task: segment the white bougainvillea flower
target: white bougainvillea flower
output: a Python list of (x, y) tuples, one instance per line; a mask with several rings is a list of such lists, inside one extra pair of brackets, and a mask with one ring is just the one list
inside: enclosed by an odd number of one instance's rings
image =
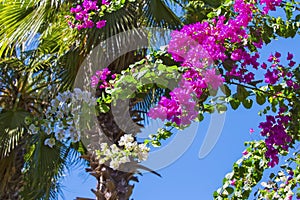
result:
[(120, 158), (119, 161), (121, 163), (125, 163), (130, 162), (130, 160), (128, 156), (124, 156)]
[(110, 167), (115, 170), (118, 169), (120, 164), (118, 160), (114, 159), (112, 159), (110, 163)]
[(66, 139), (65, 136), (65, 130), (61, 129), (58, 129), (55, 133), (55, 137), (58, 141), (62, 142)]
[(113, 154), (117, 154), (121, 151), (120, 150), (117, 146), (116, 144), (112, 144), (110, 147), (112, 155)]
[(32, 123), (29, 127), (29, 129), (32, 135), (33, 134), (37, 134), (39, 130), (39, 127), (37, 127), (33, 124)]
[(54, 148), (53, 147), (55, 144), (55, 139), (53, 138), (48, 138), (44, 141), (44, 145), (46, 145), (50, 147), (50, 148)]
[(133, 136), (129, 134), (125, 134), (125, 135), (121, 137), (118, 143), (120, 147), (119, 147), (115, 144), (110, 145), (110, 147), (107, 143), (103, 143), (99, 146), (101, 150), (97, 151), (97, 155), (99, 158), (99, 164), (103, 164), (109, 161), (109, 166), (114, 169), (118, 169), (122, 163), (123, 164), (124, 164), (134, 160), (136, 160), (139, 162), (147, 160), (149, 154), (150, 148), (148, 148), (146, 144), (139, 144), (135, 141), (134, 140)]
[(80, 141), (80, 132), (78, 131), (74, 131), (76, 132), (70, 132), (71, 141), (75, 143)]
[(107, 147), (108, 149), (108, 144), (106, 143), (101, 143), (100, 146), (100, 148), (102, 152), (106, 151)]
[(126, 134), (122, 136), (119, 141), (119, 145), (122, 146), (126, 146), (126, 144), (131, 143), (135, 140), (134, 139), (131, 134)]

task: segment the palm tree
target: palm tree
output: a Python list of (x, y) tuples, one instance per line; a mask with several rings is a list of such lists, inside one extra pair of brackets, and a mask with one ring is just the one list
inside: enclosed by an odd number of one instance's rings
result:
[[(1, 59), (0, 64), (1, 83), (0, 90), (0, 104), (1, 108), (0, 117), (0, 135), (1, 139), (0, 152), (0, 167), (1, 171), (0, 196), (1, 199), (21, 199), (21, 196), (26, 199), (37, 199), (49, 196), (55, 197), (57, 195), (55, 191), (57, 178), (62, 174), (67, 162), (64, 158), (69, 155), (71, 150), (64, 147), (57, 148), (51, 151), (43, 145), (43, 135), (31, 135), (27, 130), (25, 122), (27, 117), (34, 116), (43, 116), (42, 115), (50, 100), (55, 97), (56, 91), (54, 86), (59, 86), (55, 72), (51, 69), (49, 60), (40, 60), (31, 52), (24, 52), (19, 58), (13, 57)], [(39, 189), (32, 193), (28, 187), (29, 185), (35, 187), (39, 186)]]
[[(43, 141), (45, 137), (41, 134), (32, 136), (28, 134), (23, 121), (27, 115), (43, 116), (43, 110), (49, 101), (57, 92), (72, 89), (76, 77), (82, 63), (93, 48), (103, 41), (118, 33), (144, 26), (154, 26), (170, 28), (179, 28), (182, 24), (182, 20), (170, 9), (176, 5), (187, 6), (187, 1), (171, 1), (167, 3), (161, 0), (141, 0), (134, 2), (127, 2), (125, 6), (117, 11), (106, 15), (107, 26), (101, 30), (95, 29), (85, 30), (78, 32), (69, 28), (66, 22), (65, 17), (77, 1), (35, 0), (0, 0), (0, 55), (2, 65), (0, 74), (6, 74), (3, 79), (7, 84), (1, 85), (1, 105), (3, 109), (1, 113), (2, 124), (1, 135), (7, 142), (1, 146), (1, 152), (5, 152), (0, 156), (0, 169), (5, 169), (1, 175), (0, 199), (21, 199), (19, 191), (22, 191), (22, 199), (56, 199), (57, 183), (68, 163), (64, 160), (69, 154), (76, 155), (72, 150), (62, 145), (50, 150), (43, 146)], [(92, 152), (86, 152), (82, 143), (72, 146), (76, 149), (84, 149), (79, 153), (86, 154), (81, 157), (87, 160), (90, 166), (87, 171), (97, 178), (98, 184), (96, 190), (93, 190), (98, 199), (121, 200), (130, 198), (133, 187), (130, 183), (131, 180), (136, 181), (137, 179), (134, 175), (137, 171), (125, 172), (114, 170), (107, 166), (99, 164), (98, 160)], [(116, 143), (124, 133), (117, 125), (111, 112), (106, 113), (99, 113), (98, 117), (100, 129), (112, 143)], [(112, 72), (119, 73), (144, 56), (146, 50), (136, 50), (128, 53), (120, 57), (108, 66)], [(52, 92), (48, 97), (39, 98), (37, 93), (47, 90), (43, 81), (55, 74), (56, 78), (50, 79), (58, 90)], [(130, 112), (132, 117), (140, 114), (134, 109), (138, 103), (146, 108), (148, 101), (134, 99), (130, 104)], [(32, 51), (24, 51), (29, 44), (34, 47)], [(18, 54), (26, 55), (22, 60)], [(17, 172), (8, 176), (11, 171)], [(52, 80), (60, 80), (59, 84)], [(6, 81), (11, 79), (11, 85)], [(138, 118), (137, 123), (142, 119)], [(41, 187), (37, 185), (43, 183)]]

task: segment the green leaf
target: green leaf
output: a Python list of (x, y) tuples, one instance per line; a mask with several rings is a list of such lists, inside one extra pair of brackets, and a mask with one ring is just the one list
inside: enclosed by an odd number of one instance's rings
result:
[(217, 191), (214, 191), (213, 196), (215, 198), (217, 198), (219, 195)]
[(204, 110), (209, 113), (214, 113), (215, 109), (213, 105), (207, 104), (204, 105)]
[(218, 113), (222, 114), (227, 111), (227, 106), (223, 104), (217, 104), (216, 106)]
[(124, 76), (122, 80), (123, 82), (136, 84), (137, 82), (134, 78), (133, 76), (129, 75), (125, 76)]
[(29, 114), (28, 112), (20, 110), (15, 111), (11, 110), (4, 112), (0, 114), (0, 131), (1, 131), (5, 129), (10, 129), (10, 130), (22, 127), (24, 124), (25, 126), (25, 119)]
[(225, 189), (228, 193), (228, 195), (232, 194), (234, 191), (235, 190), (231, 187), (228, 187)]
[(161, 145), (161, 143), (160, 142), (155, 140), (156, 141), (152, 141), (153, 148), (154, 147), (160, 147)]
[(256, 101), (259, 105), (263, 105), (266, 101), (266, 98), (262, 93), (258, 92), (256, 94)]
[(167, 72), (177, 72), (178, 71), (178, 67), (175, 65), (171, 66), (168, 66), (167, 68)]
[(203, 114), (200, 113), (196, 119), (196, 121), (201, 122), (199, 121), (203, 121), (204, 117)]
[(299, 14), (295, 17), (295, 21), (300, 21), (300, 14)]
[(237, 99), (233, 99), (229, 102), (231, 106), (235, 111), (239, 106), (240, 104), (240, 101)]
[(110, 108), (107, 104), (103, 103), (99, 105), (99, 111), (102, 113), (107, 113), (110, 109)]
[(167, 68), (165, 65), (161, 64), (159, 64), (157, 68), (159, 71), (165, 71)]
[(227, 96), (225, 97), (229, 97), (231, 95), (231, 91), (229, 87), (226, 85), (225, 85), (221, 86), (221, 88), (222, 92)]
[(240, 85), (238, 85), (237, 88), (237, 97), (240, 101), (244, 101), (244, 99), (245, 99), (250, 95), (249, 92), (245, 89), (246, 88)]

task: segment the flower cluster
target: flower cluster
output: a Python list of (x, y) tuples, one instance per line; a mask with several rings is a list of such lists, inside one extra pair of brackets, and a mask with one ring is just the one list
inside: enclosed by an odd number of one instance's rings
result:
[(148, 113), (149, 116), (154, 119), (160, 118), (162, 120), (168, 120), (177, 124), (178, 125), (186, 125), (190, 124), (190, 120), (191, 121), (197, 117), (197, 112), (195, 108), (196, 104), (196, 102), (191, 98), (192, 89), (191, 85), (187, 85), (186, 87), (179, 87), (174, 89), (170, 94), (170, 100), (166, 97), (162, 97), (158, 104), (159, 105), (154, 108), (150, 109)]
[(253, 67), (253, 69), (258, 69), (259, 64), (257, 61), (260, 56), (258, 53), (253, 54), (255, 55), (250, 55), (250, 53), (243, 49), (236, 49), (238, 50), (234, 50), (231, 55), (231, 59), (234, 61), (238, 61), (242, 64), (240, 66), (236, 64), (228, 71), (226, 72), (226, 76), (233, 79), (237, 79), (240, 82), (245, 83), (249, 83), (253, 81), (255, 76), (253, 72), (250, 72), (247, 68), (248, 64), (249, 65)]
[[(248, 35), (244, 28), (248, 26), (252, 18), (252, 13), (254, 8), (253, 4), (244, 2), (243, 0), (236, 0), (234, 6), (234, 11), (239, 14), (234, 18), (228, 19), (224, 16), (220, 16), (212, 20), (212, 24), (206, 21), (184, 26), (180, 31), (173, 31), (171, 35), (171, 42), (170, 40), (168, 51), (173, 57), (177, 61), (183, 62), (183, 65), (193, 65), (202, 68), (203, 62), (197, 63), (208, 57), (214, 61), (219, 60), (223, 61), (229, 57), (226, 54), (226, 43), (234, 44), (239, 43), (243, 43), (248, 37)], [(235, 52), (233, 57), (238, 57), (239, 52)], [(201, 46), (201, 49), (198, 47)]]
[(280, 6), (282, 1), (283, 0), (260, 0), (260, 4), (263, 5), (264, 5), (263, 10), (263, 14), (268, 14), (269, 11), (272, 10), (270, 11), (274, 11), (276, 10), (276, 6)]
[[(247, 82), (251, 82), (254, 78), (254, 74), (250, 72), (246, 73), (245, 66), (251, 65), (256, 69), (260, 64), (256, 61), (259, 57), (258, 53), (253, 56), (243, 48), (235, 49), (229, 49), (225, 46), (243, 46), (248, 37), (248, 35), (245, 29), (252, 19), (253, 10), (255, 10), (254, 4), (246, 2), (242, 0), (236, 0), (234, 4), (234, 10), (237, 14), (236, 18), (228, 19), (224, 16), (213, 19), (211, 23), (206, 21), (184, 26), (180, 31), (173, 31), (171, 34), (171, 40), (169, 44), (168, 51), (172, 56), (175, 61), (181, 62), (183, 67), (187, 69), (183, 76), (180, 85), (174, 90), (181, 96), (179, 99), (174, 91), (170, 94), (170, 99), (163, 97), (156, 108), (151, 109), (148, 115), (154, 119), (159, 118), (163, 120), (167, 119), (179, 125), (188, 125), (192, 119), (196, 118), (195, 103), (192, 93), (198, 98), (209, 85), (212, 89), (217, 90), (219, 86), (223, 84), (224, 80), (220, 75), (217, 75), (215, 69), (210, 69), (207, 67), (218, 61), (224, 61), (229, 58), (228, 51), (232, 51), (230, 58), (234, 61), (241, 61), (243, 68), (237, 72), (237, 66), (232, 69), (227, 75), (240, 77), (240, 81)], [(261, 42), (254, 45), (261, 47)]]
[(95, 76), (94, 74), (91, 78), (91, 86), (94, 87), (96, 87), (100, 82), (100, 84), (99, 88), (102, 89), (112, 86), (108, 83), (108, 80), (114, 80), (116, 78), (116, 74), (112, 74), (111, 76), (111, 71), (107, 68), (102, 69), (104, 70), (100, 70), (96, 71)]
[(287, 170), (286, 174), (282, 171), (279, 171), (277, 175), (271, 180), (267, 182), (262, 182), (261, 185), (265, 188), (261, 190), (260, 190), (258, 194), (259, 194), (258, 199), (268, 199), (281, 200), (279, 199), (286, 200), (292, 200), (294, 195), (293, 188), (297, 186), (299, 183), (299, 178), (294, 176), (294, 171), (292, 170)]
[(215, 91), (223, 84), (223, 79), (221, 75), (217, 75), (215, 69), (207, 69), (205, 72), (201, 73), (196, 69), (190, 66), (183, 75), (178, 87), (177, 87), (170, 92), (170, 98), (162, 97), (157, 106), (153, 108), (148, 112), (148, 116), (154, 119), (158, 118), (162, 120), (167, 120), (175, 123), (179, 126), (183, 125), (184, 126), (189, 125), (198, 115), (196, 104), (195, 97), (200, 98), (205, 89), (207, 89), (209, 84)]
[(272, 63), (270, 67), (269, 68), (265, 62), (261, 66), (262, 69), (267, 69), (267, 71), (265, 74), (265, 82), (272, 85), (276, 84), (280, 79), (280, 78), (284, 78), (285, 81), (288, 87), (290, 87), (296, 90), (300, 88), (300, 86), (294, 81), (293, 80), (294, 76), (290, 69), (294, 67), (296, 63), (296, 62), (292, 60), (293, 58), (293, 54), (289, 53), (287, 54), (288, 67), (283, 67), (280, 63), (281, 54), (279, 52), (275, 52), (275, 55), (271, 54), (268, 59), (268, 62)]
[[(170, 40), (168, 51), (172, 56), (175, 61), (182, 62), (182, 66), (193, 66), (202, 69), (211, 64), (220, 61), (226, 64), (224, 61), (231, 60), (241, 65), (235, 64), (227, 69), (226, 76), (231, 79), (236, 79), (241, 82), (246, 83), (253, 82), (255, 74), (247, 69), (249, 65), (254, 69), (258, 69), (259, 65), (258, 60), (260, 56), (258, 53), (252, 54), (248, 44), (250, 43), (257, 48), (262, 48), (263, 42), (262, 40), (256, 41), (249, 40), (249, 35), (245, 29), (250, 23), (253, 17), (253, 12), (259, 12), (256, 4), (242, 0), (235, 0), (233, 7), (236, 17), (228, 19), (222, 15), (214, 19), (210, 22), (206, 21), (184, 26), (180, 31), (173, 31), (171, 34), (171, 42)], [(266, 4), (265, 9), (274, 10), (276, 6), (280, 5), (281, 1), (277, 0), (270, 0), (265, 1), (260, 1), (260, 4)], [(260, 34), (258, 29), (256, 34)]]
[(70, 9), (70, 11), (74, 16), (75, 14), (75, 23), (68, 21), (69, 25), (73, 28), (77, 28), (79, 30), (87, 28), (91, 28), (95, 27), (99, 29), (103, 28), (106, 24), (106, 20), (100, 20), (95, 23), (92, 19), (94, 15), (98, 13), (104, 8), (110, 5), (110, 3), (106, 0), (102, 0), (101, 5), (99, 10), (98, 1), (96, 0), (85, 0), (81, 3), (83, 4), (78, 4), (77, 6)]
[(279, 160), (278, 156), (279, 150), (283, 150), (288, 151), (289, 145), (289, 144), (292, 140), (291, 135), (290, 137), (286, 131), (286, 129), (290, 120), (289, 116), (284, 115), (285, 109), (286, 108), (280, 108), (279, 114), (274, 117), (275, 116), (269, 116), (271, 115), (266, 116), (266, 122), (261, 122), (258, 127), (262, 129), (260, 133), (261, 135), (266, 137), (265, 141), (267, 148), (266, 157), (270, 159), (269, 166), (273, 167), (278, 164)]
[(44, 119), (36, 121), (30, 124), (29, 131), (33, 134), (37, 134), (41, 131), (45, 133), (51, 137), (45, 139), (44, 144), (52, 148), (55, 144), (56, 140), (62, 142), (66, 142), (68, 139), (72, 142), (78, 142), (80, 139), (80, 128), (78, 127), (80, 119), (85, 114), (90, 114), (83, 110), (84, 107), (90, 108), (96, 106), (96, 99), (91, 96), (91, 93), (82, 91), (75, 87), (73, 94), (69, 91), (64, 92), (58, 94), (56, 98), (51, 101), (51, 105), (47, 108)]
[(99, 159), (100, 164), (110, 163), (109, 164), (109, 166), (113, 169), (117, 169), (123, 164), (130, 162), (134, 160), (143, 161), (147, 160), (150, 149), (145, 145), (147, 144), (139, 144), (135, 141), (133, 136), (129, 134), (125, 134), (125, 135), (121, 137), (118, 143), (119, 147), (115, 144), (110, 145), (110, 146), (106, 143), (102, 143), (101, 145), (101, 149), (97, 151), (96, 152)]
[[(237, 70), (237, 66), (234, 66), (232, 70), (228, 72), (228, 76), (237, 76), (241, 82), (251, 82), (254, 78), (254, 74), (244, 69), (248, 65), (252, 65), (256, 70), (260, 64), (256, 61), (259, 57), (258, 53), (252, 56), (244, 47), (245, 40), (247, 40), (248, 35), (245, 29), (252, 19), (252, 14), (255, 9), (254, 4), (246, 2), (242, 0), (236, 0), (234, 6), (234, 10), (237, 14), (236, 18), (228, 19), (224, 16), (220, 16), (216, 19), (212, 19), (212, 23), (207, 22), (200, 22), (193, 24), (184, 26), (180, 31), (173, 31), (171, 34), (171, 40), (169, 44), (168, 51), (172, 56), (175, 61), (181, 62), (183, 67), (187, 68), (179, 87), (175, 88), (185, 100), (180, 100), (183, 102), (188, 102), (189, 106), (180, 102), (174, 93), (170, 93), (170, 99), (163, 97), (156, 108), (150, 109), (149, 116), (154, 119), (159, 118), (163, 120), (167, 119), (179, 125), (186, 125), (190, 124), (190, 120), (194, 119), (196, 115), (195, 108), (195, 103), (192, 98), (194, 93), (199, 98), (205, 89), (210, 85), (212, 89), (216, 90), (225, 80), (219, 75), (217, 75), (215, 69), (208, 69), (208, 67), (217, 61), (224, 61), (230, 58), (234, 61), (241, 62), (242, 69)], [(241, 46), (244, 48), (234, 49), (227, 49), (228, 43), (231, 46)], [(262, 46), (262, 41), (254, 44), (257, 48)], [(230, 50), (232, 55), (227, 55)]]
[[(248, 83), (254, 80), (254, 74), (245, 68), (250, 65), (256, 70), (260, 64), (257, 61), (259, 57), (258, 53), (251, 55), (250, 51), (247, 48), (247, 40), (249, 36), (245, 28), (248, 26), (252, 19), (253, 12), (257, 9), (254, 4), (246, 2), (242, 0), (236, 0), (234, 3), (234, 10), (238, 15), (234, 18), (227, 19), (224, 15), (217, 18), (212, 19), (211, 23), (206, 21), (184, 26), (180, 31), (173, 31), (171, 34), (171, 42), (170, 40), (168, 51), (176, 61), (181, 62), (183, 66), (191, 66), (202, 69), (214, 63), (219, 61), (223, 62), (229, 59), (240, 63), (240, 66), (234, 65), (226, 74), (227, 77), (238, 79), (239, 81)], [(255, 47), (262, 48), (262, 39), (258, 42), (252, 42)]]

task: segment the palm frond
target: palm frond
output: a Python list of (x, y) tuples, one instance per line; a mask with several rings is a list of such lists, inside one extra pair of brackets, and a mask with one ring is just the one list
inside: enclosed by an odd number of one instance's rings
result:
[(15, 49), (16, 45), (21, 45), (24, 51), (25, 46), (29, 44), (37, 34), (47, 27), (52, 20), (51, 17), (56, 16), (52, 13), (56, 11), (63, 1), (43, 0), (38, 0), (34, 1), (30, 0), (15, 0), (17, 1), (2, 0), (0, 3), (1, 4), (0, 9), (0, 47), (0, 58), (4, 55), (11, 55)]
[(153, 26), (157, 27), (174, 29), (178, 28), (183, 25), (180, 19), (166, 4), (163, 0), (148, 0), (144, 1), (143, 11), (144, 21), (145, 19), (148, 26)]
[[(48, 70), (52, 65), (52, 60), (32, 56), (35, 52), (28, 53), (23, 60), (16, 58), (6, 58), (1, 61), (1, 68), (0, 72), (2, 76), (0, 77), (1, 83), (0, 90), (6, 92), (1, 92), (0, 102), (3, 109), (0, 114), (0, 138), (1, 142), (0, 149), (0, 165), (7, 168), (0, 176), (0, 178), (7, 182), (2, 182), (1, 188), (7, 190), (7, 194), (14, 193), (6, 188), (10, 187), (10, 181), (12, 178), (7, 176), (13, 170), (20, 172), (24, 166), (24, 154), (27, 152), (25, 166), (25, 170), (29, 166), (33, 169), (37, 169), (42, 175), (43, 179), (34, 179), (32, 175), (37, 171), (32, 170), (30, 175), (24, 171), (25, 179), (19, 180), (22, 184), (18, 186), (17, 191), (19, 191), (21, 186), (26, 187), (24, 183), (31, 185), (35, 185), (36, 188), (31, 188), (26, 199), (57, 199), (57, 195), (60, 193), (59, 186), (58, 177), (63, 176), (63, 171), (66, 161), (66, 156), (68, 152), (62, 148), (58, 148), (56, 152), (49, 156), (49, 152), (45, 153), (42, 146), (37, 152), (33, 151), (38, 147), (37, 143), (30, 143), (29, 137), (24, 126), (26, 116), (31, 115), (36, 115), (41, 114), (47, 103), (52, 99), (55, 94), (55, 88), (50, 93), (47, 87), (54, 84), (56, 79), (55, 74)], [(34, 159), (44, 160), (46, 156), (50, 157), (47, 164), (50, 168), (36, 168), (37, 164), (29, 159)], [(45, 182), (46, 186), (39, 191), (39, 184)], [(10, 199), (10, 197), (2, 196), (6, 194), (0, 191), (0, 197), (6, 199)], [(15, 162), (21, 162), (17, 169), (14, 165)], [(14, 160), (15, 154), (20, 154), (18, 160)], [(42, 153), (42, 158), (34, 154)], [(26, 149), (24, 144), (28, 144), (28, 152)], [(37, 137), (35, 134), (32, 138)], [(9, 104), (6, 102), (12, 102)], [(30, 156), (35, 156), (34, 158)]]
[(135, 105), (133, 109), (137, 111), (143, 120), (143, 122), (145, 125), (149, 123), (149, 118), (147, 115), (147, 114), (152, 106), (156, 105), (160, 99), (165, 93), (165, 89), (157, 88), (153, 88), (153, 90), (150, 90), (147, 94), (146, 93), (142, 99), (142, 101), (140, 101)]
[(0, 142), (1, 140), (0, 149), (0, 158), (4, 157), (9, 156), (10, 152), (16, 148), (16, 146), (18, 146), (24, 135), (24, 128), (25, 117), (29, 115), (29, 113), (24, 111), (12, 111), (8, 110), (10, 111), (5, 111), (1, 113), (0, 114)]
[[(117, 37), (111, 37), (120, 33), (137, 28), (137, 20), (135, 14), (136, 8), (132, 2), (117, 11), (106, 15), (105, 15), (104, 19), (107, 21), (107, 25), (101, 29), (97, 29), (85, 30), (81, 31), (78, 37), (81, 43), (71, 49), (58, 59), (58, 63), (64, 70), (62, 74), (62, 79), (65, 85), (64, 89), (68, 89), (72, 88), (77, 75), (81, 66), (88, 54), (92, 52), (102, 41), (106, 40), (105, 46), (101, 46), (102, 51), (100, 57), (93, 58), (99, 60), (99, 62), (93, 60), (93, 63), (104, 64), (103, 61), (109, 60), (109, 57), (116, 58), (112, 60), (122, 60), (120, 59), (116, 59), (118, 54), (120, 49), (122, 49), (122, 45), (124, 45), (124, 40), (129, 40), (129, 39)], [(110, 68), (115, 72), (120, 72), (123, 68), (129, 66), (125, 63), (128, 63), (128, 57), (126, 57), (126, 61), (123, 63), (107, 63), (112, 65)], [(108, 67), (103, 65), (99, 67)], [(127, 47), (123, 47), (123, 49)]]
[(43, 144), (47, 136), (41, 133), (32, 137), (31, 149), (25, 157), (25, 178), (24, 180), (26, 183), (21, 193), (24, 199), (37, 199), (35, 200), (44, 199), (57, 199), (59, 195), (63, 195), (61, 188), (61, 181), (70, 167), (73, 167), (79, 164), (84, 164), (83, 160), (79, 159), (79, 155), (77, 151), (71, 147), (65, 146), (62, 144), (57, 144), (52, 148), (51, 148)]

